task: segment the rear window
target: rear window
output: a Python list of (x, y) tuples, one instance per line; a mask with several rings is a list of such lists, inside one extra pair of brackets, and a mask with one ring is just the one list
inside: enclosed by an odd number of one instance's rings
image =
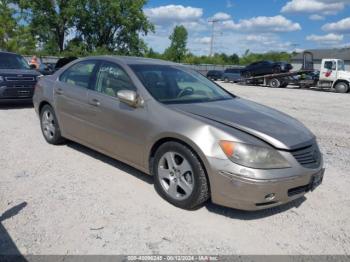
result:
[(14, 54), (4, 53), (0, 53), (0, 69), (30, 69), (29, 65), (27, 62), (22, 56)]

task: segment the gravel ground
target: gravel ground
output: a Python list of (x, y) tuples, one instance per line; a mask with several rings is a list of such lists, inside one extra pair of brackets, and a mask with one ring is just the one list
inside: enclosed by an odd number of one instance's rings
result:
[(61, 146), (51, 146), (44, 141), (39, 128), (39, 122), (33, 108), (20, 105), (8, 107), (2, 106), (0, 110), (0, 215), (0, 253), (47, 254), (233, 254), (350, 254), (350, 171), (350, 94), (339, 94), (309, 90), (275, 89), (222, 84), (226, 88), (238, 95), (281, 110), (299, 119), (316, 134), (325, 158), (327, 170), (323, 184), (314, 192), (295, 202), (285, 206), (257, 212), (245, 212), (217, 206), (210, 203), (195, 211), (185, 211), (174, 207), (160, 198), (153, 188), (152, 178), (126, 165), (74, 143)]

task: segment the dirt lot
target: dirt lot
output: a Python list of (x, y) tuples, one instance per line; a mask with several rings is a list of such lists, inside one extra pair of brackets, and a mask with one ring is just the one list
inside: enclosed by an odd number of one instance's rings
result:
[(238, 95), (281, 110), (299, 119), (317, 135), (325, 160), (327, 169), (324, 183), (315, 191), (304, 198), (289, 205), (259, 212), (246, 212), (220, 207), (209, 203), (197, 211), (185, 211), (174, 207), (160, 198), (154, 190), (151, 178), (126, 165), (74, 143), (56, 147), (46, 144), (41, 134), (38, 120), (32, 108), (21, 106), (0, 108), (0, 215), (0, 253), (45, 254), (230, 254), (350, 254), (350, 248), (350, 94), (339, 94), (309, 90), (275, 89), (260, 87), (246, 87), (229, 84), (223, 84), (226, 88)]

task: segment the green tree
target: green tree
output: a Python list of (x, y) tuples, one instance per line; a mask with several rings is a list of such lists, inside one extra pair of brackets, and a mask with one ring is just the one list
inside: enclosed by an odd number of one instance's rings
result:
[(10, 1), (4, 0), (0, 0), (0, 25), (1, 23), (0, 32), (0, 49), (27, 54), (33, 52), (35, 49), (35, 41), (28, 27), (20, 24), (20, 18), (16, 17), (16, 13), (14, 9), (11, 5)]
[(266, 53), (261, 54), (257, 53), (245, 53), (245, 54), (240, 60), (240, 64), (244, 65), (249, 64), (254, 62), (263, 60), (280, 61), (287, 61), (287, 62), (291, 60), (292, 54), (285, 52), (268, 52)]
[(63, 52), (66, 38), (69, 33), (69, 31), (73, 25), (75, 8), (73, 1), (61, 0), (14, 0), (13, 2), (20, 8), (25, 19), (30, 26), (33, 33), (37, 36), (40, 43), (43, 49), (47, 49), (50, 53)]
[(150, 48), (146, 54), (145, 56), (148, 58), (159, 59), (163, 59), (163, 55), (155, 51), (151, 48)]
[(147, 1), (145, 0), (71, 0), (75, 5), (76, 11), (75, 16), (76, 20), (75, 25), (77, 32), (87, 46), (88, 51), (92, 51), (103, 48), (109, 52), (114, 52), (125, 55), (142, 55), (148, 50), (146, 45), (140, 36), (145, 35), (154, 30), (153, 26), (149, 21), (143, 12), (143, 8)]
[(232, 54), (229, 58), (230, 62), (229, 63), (233, 65), (238, 65), (240, 61), (240, 59), (238, 55), (234, 53), (235, 54)]
[(187, 52), (187, 48), (186, 47), (187, 45), (188, 33), (185, 27), (181, 25), (180, 26), (176, 26), (173, 31), (173, 32), (169, 38), (171, 41), (170, 47), (166, 49), (164, 54), (167, 59), (177, 62), (181, 62), (184, 58)]

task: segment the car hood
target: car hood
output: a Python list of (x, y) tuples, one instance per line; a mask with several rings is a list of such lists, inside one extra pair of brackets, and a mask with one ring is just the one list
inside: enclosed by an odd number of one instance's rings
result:
[(0, 75), (12, 76), (15, 75), (24, 75), (37, 76), (41, 74), (35, 70), (27, 69), (0, 69)]
[(291, 150), (303, 147), (312, 143), (311, 141), (316, 137), (301, 123), (295, 119), (285, 114), (278, 111), (241, 98), (233, 98), (235, 99), (205, 103), (183, 104), (169, 105), (174, 109), (209, 119), (242, 131), (254, 136), (279, 149), (287, 150)]

